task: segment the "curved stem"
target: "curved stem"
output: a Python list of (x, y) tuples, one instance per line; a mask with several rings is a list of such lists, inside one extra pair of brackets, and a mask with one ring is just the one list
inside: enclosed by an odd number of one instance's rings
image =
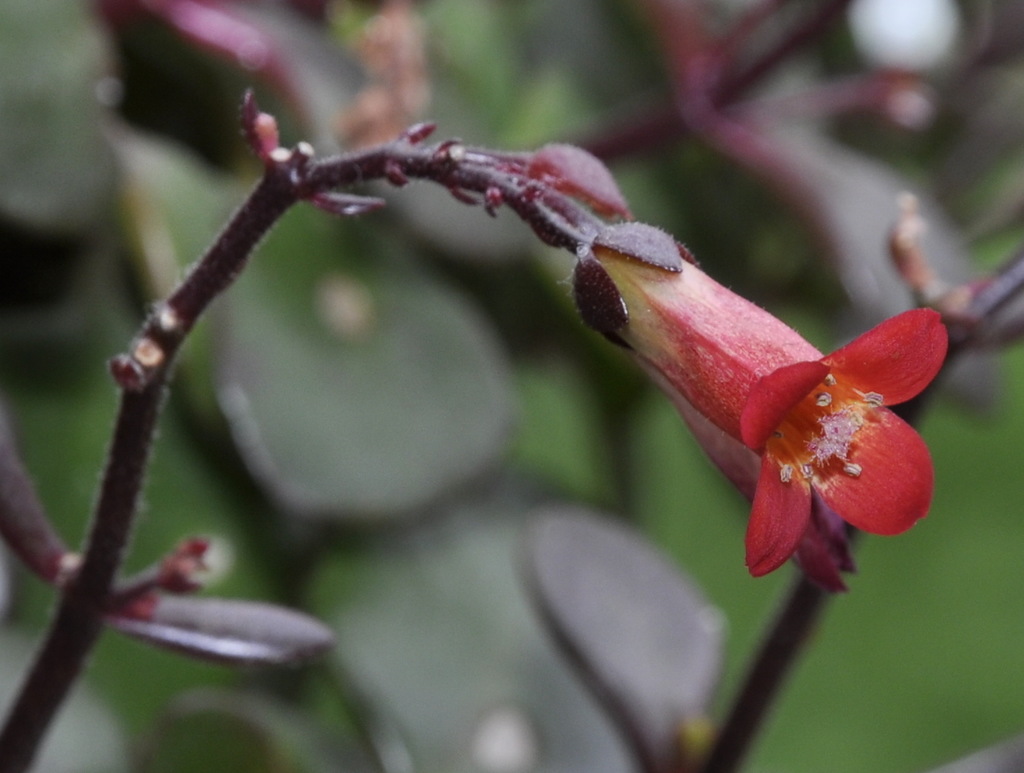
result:
[(779, 690), (817, 623), (828, 599), (832, 595), (808, 580), (801, 574), (795, 583), (757, 652), (740, 691), (704, 765), (701, 773), (731, 773), (738, 770)]
[[(232, 281), (262, 236), (296, 199), (274, 169), (270, 170), (204, 257), (163, 307), (159, 307), (145, 324), (133, 343), (132, 354), (114, 359), (112, 369), (122, 388), (119, 412), (80, 569), (67, 588), (28, 675), (13, 704), (0, 735), (0, 772), (13, 773), (28, 770), (54, 717), (81, 671), (103, 627), (103, 612), (129, 540), (151, 454), (157, 422), (163, 406), (167, 380), (183, 338), (212, 299)], [(138, 382), (138, 366), (149, 368), (145, 382)], [(167, 307), (174, 311), (173, 325), (168, 324)]]
[(828, 0), (823, 3), (799, 25), (788, 33), (775, 47), (770, 49), (743, 69), (725, 78), (716, 96), (716, 103), (721, 104), (729, 104), (790, 56), (802, 49), (805, 44), (818, 38), (847, 8), (853, 0)]
[(168, 298), (155, 306), (127, 351), (110, 361), (110, 370), (121, 391), (120, 407), (80, 568), (66, 587), (52, 623), (0, 732), (0, 773), (19, 773), (28, 769), (49, 726), (78, 676), (103, 628), (103, 617), (130, 538), (169, 378), (181, 344), (209, 304), (232, 284), (265, 234), (292, 205), (303, 199), (337, 214), (360, 214), (380, 205), (374, 200), (324, 195), (329, 190), (382, 177), (399, 186), (412, 177), (436, 181), (465, 203), (484, 203), (489, 212), (502, 203), (510, 207), (545, 243), (572, 250), (597, 233), (602, 221), (567, 195), (529, 175), (529, 158), (472, 149), (452, 141), (430, 148), (416, 147), (427, 132), (419, 126), (398, 141), (369, 150), (314, 162), (312, 148), (302, 143), (293, 150), (277, 147), (276, 123), (257, 108), (250, 94), (243, 106), (243, 127), (251, 145), (266, 167), (261, 180), (212, 245)]
[(163, 382), (159, 380), (140, 393), (123, 392), (121, 404), (100, 497), (80, 572), (63, 597), (49, 631), (0, 735), (0, 770), (10, 773), (27, 770), (53, 718), (78, 676), (102, 629), (102, 608), (120, 561), (137, 508), (137, 501), (149, 455), (156, 422), (162, 402)]

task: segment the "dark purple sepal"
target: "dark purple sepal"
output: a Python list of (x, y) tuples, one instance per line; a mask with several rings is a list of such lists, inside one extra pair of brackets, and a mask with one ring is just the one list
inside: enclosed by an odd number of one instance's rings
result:
[(578, 311), (585, 324), (597, 331), (606, 334), (615, 333), (628, 323), (628, 311), (624, 300), (614, 282), (603, 267), (592, 255), (588, 255), (577, 262), (573, 272), (573, 296)]
[(812, 499), (811, 520), (796, 550), (795, 558), (807, 578), (829, 592), (845, 592), (847, 587), (842, 577), (842, 572), (856, 572), (856, 567), (850, 548), (846, 524), (823, 500), (812, 487)]
[(602, 231), (594, 241), (594, 247), (608, 249), (647, 265), (677, 273), (683, 270), (684, 262), (693, 262), (688, 250), (684, 259), (683, 248), (667, 233), (655, 227), (640, 222), (628, 222), (609, 226)]

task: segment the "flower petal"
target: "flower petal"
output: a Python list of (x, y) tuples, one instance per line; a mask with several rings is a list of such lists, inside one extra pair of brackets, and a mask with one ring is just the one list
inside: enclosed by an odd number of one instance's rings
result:
[(932, 309), (914, 309), (888, 319), (822, 360), (844, 379), (845, 383), (865, 393), (872, 392), (882, 394), (885, 405), (893, 405), (909, 400), (921, 392), (936, 376), (944, 361), (948, 344), (948, 336), (939, 314)]
[(870, 533), (888, 535), (901, 533), (927, 514), (931, 502), (934, 484), (934, 474), (929, 452), (923, 440), (914, 429), (890, 411), (879, 408), (867, 423), (859, 430), (851, 459), (861, 468), (857, 478), (839, 472), (815, 484), (826, 503), (850, 524)]
[(741, 439), (748, 447), (755, 450), (760, 450), (788, 413), (822, 381), (829, 372), (828, 366), (816, 361), (796, 363), (779, 368), (759, 379), (751, 389), (740, 418)]
[(850, 549), (846, 532), (846, 526), (838, 514), (826, 505), (819, 492), (812, 489), (811, 519), (795, 553), (796, 560), (806, 576), (821, 587), (831, 592), (845, 592), (847, 588), (840, 572), (855, 572), (855, 565)]
[(756, 453), (712, 423), (678, 392), (654, 366), (638, 358), (637, 362), (647, 372), (654, 383), (661, 387), (674, 405), (706, 455), (722, 473), (747, 499), (752, 500), (755, 494), (760, 470), (760, 461)]
[(761, 473), (746, 534), (746, 564), (752, 576), (762, 576), (779, 567), (794, 553), (810, 522), (811, 508), (811, 491), (805, 481), (795, 479), (786, 484), (781, 481), (779, 464), (768, 454), (762, 457)]

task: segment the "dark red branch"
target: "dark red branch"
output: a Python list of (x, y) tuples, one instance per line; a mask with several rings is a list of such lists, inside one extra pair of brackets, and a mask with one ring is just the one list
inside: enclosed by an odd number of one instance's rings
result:
[(810, 42), (818, 39), (846, 10), (853, 0), (826, 0), (801, 23), (791, 30), (772, 48), (746, 66), (725, 76), (715, 95), (715, 103), (720, 104), (727, 104), (732, 102), (785, 60), (802, 49)]
[(80, 570), (69, 584), (43, 644), (0, 733), (0, 756), (4, 773), (26, 771), (56, 713), (81, 670), (102, 628), (102, 614), (128, 543), (152, 449), (155, 431), (173, 361), (185, 335), (211, 300), (233, 280), (262, 236), (297, 198), (288, 189), (281, 169), (272, 167), (205, 256), (169, 299), (154, 311), (134, 341), (130, 353), (115, 358), (110, 367), (122, 389), (120, 407)]
[(753, 659), (751, 667), (734, 702), (701, 773), (731, 773), (739, 769), (769, 709), (774, 702), (791, 668), (804, 649), (808, 639), (818, 621), (830, 594), (807, 579), (801, 573)]

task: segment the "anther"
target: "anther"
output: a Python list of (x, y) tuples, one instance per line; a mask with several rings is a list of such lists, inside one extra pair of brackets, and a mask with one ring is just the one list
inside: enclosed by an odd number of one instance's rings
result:
[(826, 407), (832, 404), (832, 398), (831, 393), (823, 392), (816, 395), (815, 401), (817, 406), (822, 407)]
[(446, 149), (448, 158), (452, 161), (458, 163), (463, 161), (466, 156), (466, 149), (464, 145), (456, 143), (451, 145)]
[(792, 465), (786, 464), (780, 468), (780, 479), (782, 483), (789, 483), (792, 479), (794, 470)]
[(875, 407), (881, 407), (885, 401), (881, 394), (874, 392), (862, 393), (863, 400), (869, 405)]
[(843, 472), (851, 477), (856, 478), (860, 476), (863, 470), (862, 466), (857, 464), (847, 462), (843, 467)]
[(269, 159), (277, 163), (284, 163), (290, 160), (292, 156), (292, 152), (290, 149), (283, 147), (276, 147), (269, 154)]
[(835, 376), (831, 374), (826, 375), (823, 381), (824, 384), (828, 386), (834, 386), (837, 382)]
[(312, 145), (305, 141), (300, 141), (296, 146), (297, 152), (306, 157), (311, 158), (315, 155), (315, 151)]
[(814, 473), (814, 469), (812, 465), (807, 463), (801, 465), (801, 472), (805, 478), (809, 479), (813, 477)]

